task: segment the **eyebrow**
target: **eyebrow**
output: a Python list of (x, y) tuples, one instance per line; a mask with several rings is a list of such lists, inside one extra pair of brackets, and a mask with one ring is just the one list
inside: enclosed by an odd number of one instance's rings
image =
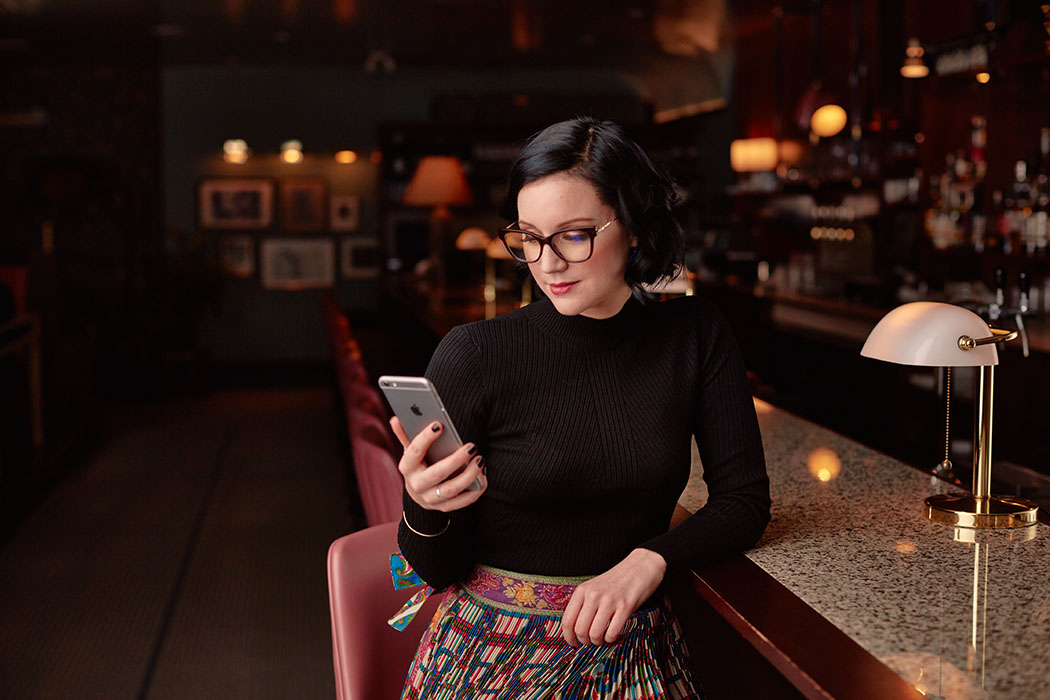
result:
[[(573, 219), (567, 220), (561, 223), (555, 228), (555, 232), (571, 229), (572, 225), (578, 225), (584, 222), (596, 221), (597, 219), (593, 217), (578, 217)], [(521, 227), (527, 226), (538, 231), (540, 228), (526, 221), (519, 219), (516, 223)], [(585, 225), (593, 225), (595, 224), (588, 223)]]

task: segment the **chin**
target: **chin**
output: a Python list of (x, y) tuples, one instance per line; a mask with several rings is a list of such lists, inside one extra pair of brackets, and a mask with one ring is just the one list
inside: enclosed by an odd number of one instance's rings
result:
[(550, 293), (548, 296), (559, 313), (565, 316), (570, 316), (579, 315), (584, 309), (582, 305), (577, 301), (572, 299), (568, 299), (563, 296), (558, 296)]

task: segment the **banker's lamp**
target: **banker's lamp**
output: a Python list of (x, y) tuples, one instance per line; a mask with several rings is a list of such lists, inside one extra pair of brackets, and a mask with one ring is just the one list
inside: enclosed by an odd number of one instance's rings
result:
[(961, 527), (982, 528), (1003, 528), (1028, 526), (1036, 522), (1038, 506), (1027, 499), (989, 495), (991, 483), (994, 368), (999, 361), (995, 344), (1017, 338), (1017, 332), (991, 328), (976, 314), (962, 307), (938, 302), (915, 302), (900, 306), (886, 314), (870, 333), (861, 351), (862, 356), (900, 364), (926, 366), (979, 367), (978, 394), (976, 398), (973, 467), (973, 492), (966, 495), (934, 495), (925, 499), (926, 515), (932, 521)]
[(465, 205), (472, 203), (472, 197), (460, 160), (453, 156), (425, 156), (420, 161), (404, 193), (403, 201), (405, 205), (433, 207), (430, 224), (430, 248), (432, 265), (439, 286), (444, 286), (444, 262), (443, 257), (449, 236), (448, 228), (451, 216), (448, 206)]

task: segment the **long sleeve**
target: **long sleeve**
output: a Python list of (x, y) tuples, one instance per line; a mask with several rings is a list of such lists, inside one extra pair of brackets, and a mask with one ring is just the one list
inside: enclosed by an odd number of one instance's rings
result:
[[(405, 517), (414, 529), (430, 534), (440, 532), (448, 522), (448, 529), (437, 537), (422, 537), (414, 533), (402, 522), (399, 527), (398, 542), (402, 552), (421, 578), (436, 589), (441, 590), (464, 577), (476, 562), (475, 526), (471, 507), (449, 514), (420, 507), (405, 491), (403, 498)], [(477, 443), (481, 455), (485, 454), (486, 441), (485, 410), (485, 372), (477, 345), (472, 341), (465, 327), (456, 327), (444, 338), (432, 357), (425, 376), (435, 385), (462, 441)]]
[(699, 362), (700, 381), (693, 423), (693, 430), (703, 467), (703, 477), (708, 487), (709, 497), (706, 505), (675, 528), (640, 545), (662, 555), (668, 563), (668, 572), (732, 555), (753, 546), (759, 539), (769, 521), (771, 501), (760, 432), (741, 354), (726, 322), (713, 306), (706, 304), (708, 311), (700, 316), (698, 334), (701, 341)]

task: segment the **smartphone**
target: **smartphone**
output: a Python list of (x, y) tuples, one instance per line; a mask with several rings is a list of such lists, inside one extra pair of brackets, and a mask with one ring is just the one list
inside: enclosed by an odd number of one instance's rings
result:
[[(404, 376), (386, 376), (379, 377), (379, 385), (387, 400), (400, 421), (410, 439), (435, 421), (441, 422), (445, 428), (442, 433), (429, 449), (426, 455), (427, 462), (432, 463), (451, 454), (463, 444), (435, 388), (429, 380), (424, 377)], [(481, 488), (480, 476), (467, 489), (476, 490)]]

